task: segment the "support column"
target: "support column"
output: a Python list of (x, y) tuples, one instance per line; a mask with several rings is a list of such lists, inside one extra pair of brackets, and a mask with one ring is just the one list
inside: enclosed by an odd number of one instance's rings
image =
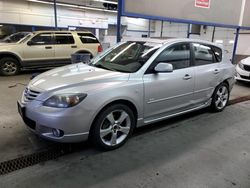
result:
[(161, 22), (161, 31), (160, 35), (161, 39), (163, 35), (163, 26), (164, 22), (162, 20)]
[(239, 34), (240, 28), (238, 28), (237, 27), (236, 32), (235, 38), (233, 51), (232, 58), (232, 62), (234, 65), (235, 61), (234, 63), (235, 60), (235, 57), (238, 43)]
[(55, 26), (56, 31), (58, 29), (57, 20), (57, 9), (56, 0), (54, 0), (54, 12)]
[(98, 28), (96, 28), (95, 31), (95, 35), (99, 41), (100, 38), (100, 34), (99, 33), (100, 29)]
[(214, 25), (213, 29), (212, 38), (212, 42), (214, 42), (215, 34), (216, 27)]
[(122, 0), (118, 0), (118, 5), (117, 20), (117, 43), (121, 41), (121, 18), (122, 14), (121, 16), (122, 12)]
[(150, 38), (151, 30), (151, 20), (149, 20), (148, 27), (148, 38)]
[(191, 24), (188, 24), (187, 33), (187, 38), (190, 38), (190, 28)]

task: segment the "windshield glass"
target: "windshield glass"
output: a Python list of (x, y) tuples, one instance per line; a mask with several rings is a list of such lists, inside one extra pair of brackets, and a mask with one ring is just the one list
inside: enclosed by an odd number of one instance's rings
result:
[(16, 43), (18, 42), (25, 37), (31, 33), (29, 32), (18, 32), (20, 33), (16, 33), (11, 35), (4, 38), (1, 42), (8, 43)]
[(98, 67), (114, 71), (132, 73), (138, 71), (147, 61), (159, 48), (159, 44), (158, 46), (157, 43), (137, 42), (126, 42), (120, 44), (110, 51), (108, 51), (105, 55), (101, 55), (98, 59), (93, 62), (92, 65)]

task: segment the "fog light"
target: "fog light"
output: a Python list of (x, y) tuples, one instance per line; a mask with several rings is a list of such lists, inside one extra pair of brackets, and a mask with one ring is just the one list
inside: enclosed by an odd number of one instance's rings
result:
[(61, 130), (57, 129), (52, 129), (52, 132), (53, 136), (58, 137), (59, 137), (63, 136), (63, 132)]

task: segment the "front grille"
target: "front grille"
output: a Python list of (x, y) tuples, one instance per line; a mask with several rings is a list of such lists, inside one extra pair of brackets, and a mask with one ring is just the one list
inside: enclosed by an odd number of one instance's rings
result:
[(244, 76), (240, 75), (241, 78), (245, 79), (250, 80), (250, 77), (246, 76)]
[(33, 100), (39, 95), (40, 95), (40, 92), (27, 88), (26, 88), (24, 92), (24, 102), (29, 102)]
[(250, 66), (248, 65), (244, 65), (244, 70), (249, 71), (250, 71)]

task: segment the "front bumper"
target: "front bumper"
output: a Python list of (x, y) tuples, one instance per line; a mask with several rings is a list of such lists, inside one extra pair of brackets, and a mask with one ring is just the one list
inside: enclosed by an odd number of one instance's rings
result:
[[(18, 110), (29, 130), (38, 135), (46, 139), (58, 142), (65, 143), (70, 143), (81, 142), (87, 140), (91, 123), (91, 117), (87, 109), (84, 114), (84, 109), (78, 109), (77, 106), (72, 108), (66, 109), (59, 109), (42, 106), (40, 101), (35, 101), (35, 100), (31, 102), (24, 105), (18, 101)], [(53, 135), (53, 129), (60, 130), (61, 134), (58, 136)]]
[(250, 72), (243, 70), (237, 65), (236, 68), (236, 72), (235, 79), (241, 81), (250, 82)]

